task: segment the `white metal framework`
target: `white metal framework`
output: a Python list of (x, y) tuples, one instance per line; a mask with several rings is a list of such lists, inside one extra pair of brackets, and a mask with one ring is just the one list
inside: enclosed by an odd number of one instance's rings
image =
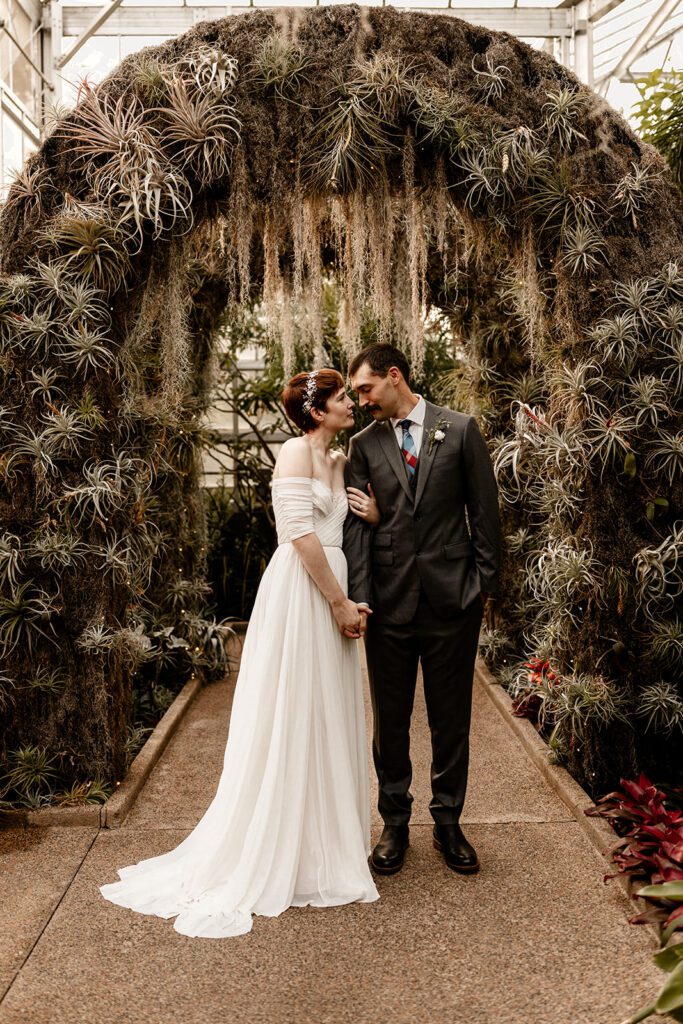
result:
[[(46, 112), (54, 102), (72, 103), (81, 80), (98, 81), (127, 54), (179, 34), (200, 21), (240, 14), (255, 7), (316, 6), (321, 0), (295, 1), (257, 0), (238, 4), (212, 3), (208, 0), (107, 0), (98, 6), (91, 0), (0, 0), (0, 187), (4, 187), (38, 143)], [(471, 0), (394, 0), (393, 7), (456, 16), (475, 24), (511, 33), (549, 52), (599, 91), (628, 117), (638, 95), (636, 83), (656, 67), (683, 68), (683, 0), (482, 0), (474, 6)], [(381, 6), (384, 0), (370, 0), (368, 6)], [(340, 0), (323, 0), (326, 5)]]

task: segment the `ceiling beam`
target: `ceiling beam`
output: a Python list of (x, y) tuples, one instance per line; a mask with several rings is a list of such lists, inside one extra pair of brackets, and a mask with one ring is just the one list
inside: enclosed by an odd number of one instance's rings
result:
[(124, 0), (111, 0), (99, 9), (86, 9), (91, 12), (91, 16), (80, 32), (79, 36), (69, 48), (55, 60), (55, 67), (60, 70), (69, 62), (88, 40), (102, 28), (120, 6)]
[[(60, 60), (59, 68), (63, 66), (95, 31), (100, 35), (142, 35), (168, 37), (178, 35), (200, 22), (220, 19), (226, 16), (242, 14), (257, 9), (246, 5), (191, 7), (125, 7), (116, 11), (122, 0), (114, 0), (103, 8), (62, 5), (63, 35), (80, 37)], [(459, 18), (472, 24), (526, 38), (559, 38), (571, 36), (574, 31), (585, 30), (585, 21), (573, 22), (573, 12), (567, 9), (545, 8), (420, 8), (420, 11)], [(98, 20), (97, 28), (91, 27)]]
[(661, 26), (669, 16), (678, 6), (681, 0), (663, 0), (663, 2), (647, 23), (634, 42), (612, 69), (596, 79), (595, 85), (600, 86), (603, 96), (610, 79), (619, 78), (629, 69), (631, 65), (644, 51)]

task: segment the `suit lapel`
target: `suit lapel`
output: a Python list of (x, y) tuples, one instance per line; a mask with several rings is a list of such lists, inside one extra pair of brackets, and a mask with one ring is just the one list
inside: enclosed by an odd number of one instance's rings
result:
[(433, 429), (438, 418), (439, 410), (437, 406), (427, 402), (423, 428), (422, 438), (418, 462), (418, 469), (414, 503), (416, 508), (421, 499), (436, 455), (441, 444), (434, 444), (429, 454), (429, 433)]
[(414, 498), (403, 462), (403, 458), (399, 449), (394, 431), (389, 421), (386, 421), (378, 426), (378, 438), (385, 455), (391, 467), (408, 497), (412, 502)]

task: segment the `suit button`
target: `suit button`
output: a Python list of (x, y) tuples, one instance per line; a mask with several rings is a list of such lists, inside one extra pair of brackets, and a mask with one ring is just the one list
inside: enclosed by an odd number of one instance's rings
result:
[(414, 520), (417, 521), (421, 518), (421, 514), (418, 510), (418, 512), (416, 512), (414, 516)]
[(416, 552), (416, 556), (420, 556), (421, 554), (421, 550), (417, 550)]

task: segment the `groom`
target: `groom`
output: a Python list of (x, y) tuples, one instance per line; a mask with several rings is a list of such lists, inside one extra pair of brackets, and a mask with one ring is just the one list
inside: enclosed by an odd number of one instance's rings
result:
[(433, 842), (451, 869), (465, 874), (479, 870), (478, 856), (459, 826), (467, 781), (473, 672), (484, 605), (498, 589), (500, 546), (497, 487), (489, 453), (475, 417), (432, 405), (410, 389), (410, 368), (403, 352), (388, 344), (372, 344), (359, 353), (349, 366), (349, 378), (362, 406), (376, 421), (351, 439), (346, 475), (351, 512), (363, 512), (370, 484), (383, 518), (373, 528), (356, 515), (348, 515), (344, 529), (344, 551), (348, 562), (350, 599), (373, 610), (366, 618), (365, 641), (374, 718), (373, 755), (379, 786), (379, 810), (384, 822), (383, 834), (371, 854), (371, 865), (378, 873), (391, 874), (401, 869), (409, 842), (412, 768), (409, 753), (409, 729), (420, 660), (432, 743), (430, 811), (434, 820)]

